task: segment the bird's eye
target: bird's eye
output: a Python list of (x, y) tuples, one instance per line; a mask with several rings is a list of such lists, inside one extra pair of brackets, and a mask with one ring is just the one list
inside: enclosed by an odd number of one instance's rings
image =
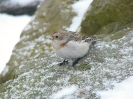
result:
[(58, 36), (54, 36), (57, 38), (58, 38)]

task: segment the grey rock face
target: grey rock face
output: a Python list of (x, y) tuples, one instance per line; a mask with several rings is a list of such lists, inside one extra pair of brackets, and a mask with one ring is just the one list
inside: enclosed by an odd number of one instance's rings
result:
[(29, 15), (33, 15), (36, 10), (37, 6), (39, 5), (41, 1), (40, 0), (36, 0), (28, 4), (25, 4), (25, 5), (13, 2), (12, 2), (9, 0), (1, 0), (0, 3), (0, 13), (5, 13), (15, 15), (21, 15), (25, 14)]

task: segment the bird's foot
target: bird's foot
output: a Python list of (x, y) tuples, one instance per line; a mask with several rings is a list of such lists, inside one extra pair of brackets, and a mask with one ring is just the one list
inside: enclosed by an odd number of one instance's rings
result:
[(77, 58), (77, 59), (73, 61), (72, 66), (76, 65), (79, 61), (80, 60), (83, 58)]
[(59, 63), (59, 67), (60, 66), (68, 64), (68, 60), (64, 59), (66, 60), (63, 60), (63, 62)]

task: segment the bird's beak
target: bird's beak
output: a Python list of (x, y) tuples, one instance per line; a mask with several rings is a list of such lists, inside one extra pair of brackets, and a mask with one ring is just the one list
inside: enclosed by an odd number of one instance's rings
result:
[(54, 40), (53, 36), (52, 36), (48, 39), (53, 40)]

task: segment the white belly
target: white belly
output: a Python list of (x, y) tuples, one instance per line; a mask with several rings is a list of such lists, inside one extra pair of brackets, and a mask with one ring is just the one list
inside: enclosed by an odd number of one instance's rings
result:
[(89, 48), (89, 44), (86, 42), (79, 42), (81, 43), (77, 42), (71, 41), (67, 43), (66, 46), (63, 47), (57, 50), (55, 48), (54, 50), (57, 55), (58, 56), (65, 59), (74, 59), (82, 57), (87, 53)]

